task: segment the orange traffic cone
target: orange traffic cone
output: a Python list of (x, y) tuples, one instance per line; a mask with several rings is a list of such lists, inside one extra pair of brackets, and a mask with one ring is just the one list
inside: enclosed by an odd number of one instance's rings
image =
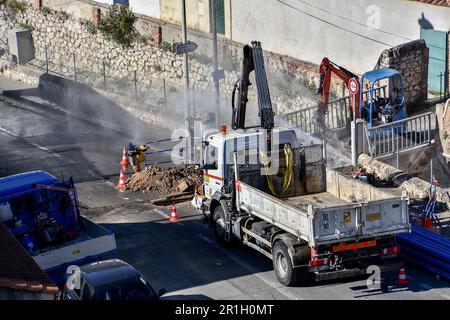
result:
[(122, 161), (121, 160), (120, 164), (124, 169), (127, 169), (129, 164), (129, 160), (126, 154), (126, 150), (125, 147), (123, 148)]
[(175, 222), (179, 220), (179, 218), (177, 214), (175, 203), (175, 201), (172, 205), (171, 211), (171, 215), (169, 219), (171, 222)]
[(119, 182), (117, 186), (117, 188), (122, 189), (125, 187), (125, 177), (123, 171), (124, 170), (120, 170), (120, 173)]
[(410, 283), (409, 282), (409, 281), (406, 277), (406, 272), (404, 268), (401, 268), (399, 272), (399, 274), (398, 278), (396, 282), (396, 284), (402, 285)]

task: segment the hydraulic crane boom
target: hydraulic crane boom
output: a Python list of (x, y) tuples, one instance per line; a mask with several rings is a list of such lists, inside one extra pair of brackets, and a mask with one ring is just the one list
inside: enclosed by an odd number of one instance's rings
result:
[[(269, 135), (274, 126), (274, 116), (264, 63), (263, 54), (261, 47), (261, 43), (257, 41), (253, 41), (251, 46), (245, 45), (243, 49), (243, 66), (241, 78), (235, 85), (232, 97), (232, 107), (233, 111), (232, 116), (232, 129), (245, 129), (246, 107), (248, 100), (248, 88), (251, 84), (249, 77), (251, 72), (255, 70), (255, 78), (258, 97), (258, 102), (260, 122), (261, 128), (268, 130)], [(235, 96), (236, 90), (238, 90), (239, 96), (239, 101), (237, 107), (235, 101)]]
[[(322, 96), (321, 97), (319, 104), (320, 109), (324, 109), (328, 106), (330, 89), (331, 83), (331, 74), (333, 73), (341, 79), (345, 83), (348, 89), (350, 79), (359, 77), (348, 70), (342, 67), (335, 64), (325, 57), (322, 61), (320, 67), (319, 74), (320, 72), (320, 81), (318, 90), (318, 94)], [(359, 102), (360, 98), (359, 95), (356, 95), (356, 103), (351, 106), (356, 105), (356, 117), (359, 118)], [(353, 116), (353, 113), (350, 114)]]

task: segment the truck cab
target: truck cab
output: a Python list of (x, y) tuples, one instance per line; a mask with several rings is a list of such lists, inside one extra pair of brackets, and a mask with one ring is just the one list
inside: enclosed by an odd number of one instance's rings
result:
[[(203, 172), (204, 180), (204, 193), (207, 199), (212, 201), (212, 210), (225, 191), (224, 188), (230, 184), (234, 178), (234, 154), (237, 154), (237, 165), (254, 166), (254, 170), (260, 172), (261, 168), (260, 154), (259, 150), (267, 147), (266, 140), (266, 131), (260, 128), (254, 129), (243, 129), (227, 131), (207, 136), (204, 151), (204, 168)], [(291, 129), (281, 128), (275, 128), (272, 133), (272, 155), (279, 155), (282, 148), (287, 144), (293, 148), (299, 145), (295, 131)], [(264, 175), (257, 174), (254, 184), (260, 186), (264, 184), (265, 179)]]

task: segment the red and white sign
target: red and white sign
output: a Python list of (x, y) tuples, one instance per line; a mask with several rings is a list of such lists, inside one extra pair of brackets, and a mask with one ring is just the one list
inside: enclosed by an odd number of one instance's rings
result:
[(349, 90), (352, 95), (357, 95), (359, 92), (359, 83), (358, 79), (354, 78), (353, 78), (349, 80)]

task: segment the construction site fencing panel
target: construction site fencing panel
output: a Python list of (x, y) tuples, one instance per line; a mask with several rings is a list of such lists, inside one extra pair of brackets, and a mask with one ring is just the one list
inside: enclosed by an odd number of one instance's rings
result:
[(365, 127), (364, 152), (374, 157), (378, 157), (401, 152), (422, 146), (431, 144), (434, 135), (434, 131), (436, 126), (435, 121), (436, 121), (434, 112), (430, 112), (415, 116), (402, 120), (370, 128)]
[[(302, 109), (279, 116), (288, 122), (293, 126), (300, 129), (302, 132), (309, 133), (318, 133), (326, 129), (327, 130), (342, 128), (350, 125), (352, 117), (352, 105), (350, 96), (346, 96), (329, 102), (326, 110), (323, 115), (320, 114), (321, 111), (318, 105)], [(374, 96), (386, 97), (386, 86), (381, 86), (374, 90)], [(363, 91), (363, 100), (369, 100), (370, 91)], [(323, 120), (325, 128), (322, 128), (318, 123), (318, 119), (323, 116)]]

